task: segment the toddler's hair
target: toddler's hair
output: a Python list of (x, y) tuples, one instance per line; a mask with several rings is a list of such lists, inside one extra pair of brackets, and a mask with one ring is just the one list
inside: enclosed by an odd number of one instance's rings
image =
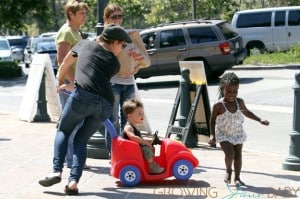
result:
[(131, 113), (138, 108), (141, 107), (143, 108), (143, 103), (138, 100), (133, 98), (134, 99), (130, 99), (124, 102), (122, 106), (122, 109), (125, 116), (127, 119), (127, 115)]
[(222, 92), (225, 85), (239, 85), (239, 80), (238, 76), (234, 73), (232, 72), (228, 72), (230, 73), (226, 73), (221, 77), (220, 81), (219, 90), (218, 89), (219, 93), (219, 99), (223, 97), (224, 97)]

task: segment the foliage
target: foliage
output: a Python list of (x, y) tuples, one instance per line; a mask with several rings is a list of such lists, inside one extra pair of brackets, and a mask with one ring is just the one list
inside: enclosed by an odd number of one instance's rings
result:
[(26, 25), (25, 21), (33, 19), (40, 25), (44, 25), (46, 27), (50, 27), (52, 23), (50, 13), (50, 9), (48, 6), (49, 0), (45, 1), (35, 0), (1, 0), (0, 13), (0, 34), (19, 34), (26, 30)]
[[(195, 18), (198, 19), (202, 18), (217, 19), (225, 19), (230, 22), (234, 13), (239, 10), (267, 7), (290, 6), (299, 5), (300, 0), (212, 0), (128, 0), (84, 0), (88, 5), (90, 9), (88, 13), (88, 20), (81, 30), (87, 32), (95, 32), (95, 27), (99, 20), (98, 17), (99, 12), (97, 5), (98, 1), (102, 3), (115, 3), (123, 8), (125, 16), (123, 23), (124, 28), (136, 28), (140, 29), (154, 25), (171, 21), (184, 20)], [(67, 0), (1, 0), (0, 13), (0, 35), (11, 34), (27, 34), (31, 36), (50, 31), (57, 31), (66, 20), (64, 13), (63, 8)]]
[(85, 0), (85, 3), (87, 3), (89, 8), (88, 15), (88, 19), (82, 28), (82, 31), (87, 32), (95, 32), (95, 28), (98, 21), (98, 15), (97, 4), (97, 0)]
[(22, 68), (14, 61), (4, 61), (0, 62), (0, 78), (9, 78), (18, 77), (22, 76)]
[(126, 0), (128, 1), (120, 0), (111, 0), (110, 3), (114, 3), (118, 5), (123, 9), (124, 13), (124, 20), (122, 26), (124, 26), (126, 28), (137, 28), (139, 29), (144, 27), (148, 25), (145, 22), (145, 15), (149, 13), (150, 13), (150, 2), (152, 1), (146, 0)]

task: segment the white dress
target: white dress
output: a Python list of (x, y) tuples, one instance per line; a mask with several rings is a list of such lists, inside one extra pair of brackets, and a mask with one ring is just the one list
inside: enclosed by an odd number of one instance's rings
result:
[(215, 128), (216, 141), (220, 143), (220, 142), (227, 141), (233, 144), (233, 145), (240, 144), (241, 144), (246, 141), (247, 137), (246, 133), (243, 128), (244, 117), (241, 111), (238, 103), (235, 99), (237, 106), (237, 111), (233, 113), (230, 112), (226, 107), (222, 98), (222, 103), (226, 111), (222, 114), (217, 116), (216, 121), (216, 130)]

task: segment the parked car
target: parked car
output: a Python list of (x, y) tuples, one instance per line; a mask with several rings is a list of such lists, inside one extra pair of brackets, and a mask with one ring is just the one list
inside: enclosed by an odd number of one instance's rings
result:
[(40, 34), (40, 37), (55, 37), (57, 34), (57, 32), (47, 32)]
[(188, 21), (182, 21), (163, 24), (143, 30), (140, 33), (149, 55), (151, 59), (151, 66), (141, 70), (134, 76), (137, 77), (146, 78), (151, 76), (172, 75), (176, 75), (180, 74), (179, 61), (203, 61), (205, 66), (206, 75), (208, 79), (212, 77), (217, 77), (223, 74), (225, 70), (232, 68), (235, 65), (243, 63), (246, 56), (246, 52), (242, 38), (232, 27), (226, 20), (190, 20)]
[(239, 11), (234, 14), (231, 24), (243, 38), (245, 45), (247, 49), (247, 54), (250, 55), (251, 54), (251, 50), (256, 49), (255, 53), (256, 52), (262, 53), (266, 51), (270, 52), (279, 51), (287, 51), (290, 47), (290, 46), (298, 44), (300, 40), (300, 6), (293, 6), (289, 7), (281, 7), (267, 8), (247, 10)]
[(45, 41), (37, 43), (37, 45), (36, 52), (35, 50), (33, 57), (36, 54), (49, 54), (52, 66), (55, 74), (56, 74), (57, 70), (56, 57), (57, 52), (56, 47), (56, 45), (54, 41)]
[(10, 45), (7, 39), (3, 37), (0, 37), (0, 61), (12, 61), (12, 53)]
[(92, 41), (96, 39), (97, 35), (95, 32), (82, 32), (82, 35), (83, 39), (88, 39)]
[(26, 48), (24, 50), (24, 59), (25, 67), (28, 68), (29, 68), (32, 61), (33, 55), (37, 50), (37, 44), (41, 42), (55, 42), (55, 37), (32, 37), (30, 38), (29, 39)]
[(28, 38), (28, 36), (6, 36), (6, 39), (9, 41), (11, 49), (12, 49), (12, 59), (19, 62), (24, 60), (24, 50), (27, 44)]

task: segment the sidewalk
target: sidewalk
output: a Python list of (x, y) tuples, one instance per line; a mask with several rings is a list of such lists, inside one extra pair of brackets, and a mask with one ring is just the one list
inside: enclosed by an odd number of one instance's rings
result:
[(300, 198), (300, 172), (283, 170), (282, 163), (286, 157), (280, 155), (245, 149), (243, 153), (243, 167), (241, 176), (243, 180), (248, 186), (238, 190), (233, 186), (227, 187), (223, 181), (224, 173), (224, 157), (223, 153), (219, 148), (215, 149), (208, 148), (206, 145), (200, 143), (198, 148), (193, 149), (193, 152), (199, 160), (200, 164), (195, 170), (195, 173), (188, 182), (180, 182), (172, 178), (156, 182), (143, 183), (136, 187), (132, 188), (123, 187), (118, 180), (109, 175), (110, 164), (108, 160), (92, 159), (88, 159), (87, 164), (92, 165), (92, 169), (84, 171), (79, 186), (80, 195), (72, 197), (66, 196), (63, 192), (64, 187), (67, 183), (69, 169), (64, 170), (62, 182), (46, 189), (38, 184), (38, 180), (44, 177), (47, 173), (51, 171), (53, 148), (53, 141), (56, 129), (56, 122), (42, 123), (30, 123), (18, 120), (16, 115), (12, 113), (6, 114), (0, 112), (0, 155), (1, 159), (0, 170), (0, 178), (1, 182), (0, 191), (0, 199), (33, 199), (78, 198), (100, 198), (115, 199), (119, 198), (134, 199), (155, 199), (160, 198), (164, 199), (183, 198), (296, 198)]

